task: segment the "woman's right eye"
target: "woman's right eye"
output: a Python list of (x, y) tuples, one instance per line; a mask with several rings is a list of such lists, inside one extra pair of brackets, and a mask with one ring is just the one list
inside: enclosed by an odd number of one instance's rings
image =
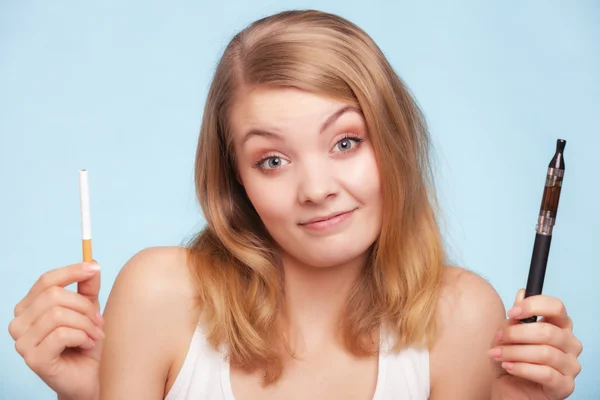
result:
[(289, 162), (280, 157), (274, 156), (270, 156), (260, 160), (256, 163), (256, 167), (261, 169), (264, 170), (271, 170), (279, 168)]

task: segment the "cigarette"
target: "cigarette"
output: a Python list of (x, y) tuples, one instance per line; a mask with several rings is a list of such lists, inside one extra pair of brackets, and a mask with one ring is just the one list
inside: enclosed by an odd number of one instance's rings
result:
[(87, 170), (84, 169), (79, 171), (79, 187), (81, 211), (82, 235), (82, 244), (83, 262), (92, 262), (92, 246), (91, 223), (90, 210), (89, 187), (88, 174)]

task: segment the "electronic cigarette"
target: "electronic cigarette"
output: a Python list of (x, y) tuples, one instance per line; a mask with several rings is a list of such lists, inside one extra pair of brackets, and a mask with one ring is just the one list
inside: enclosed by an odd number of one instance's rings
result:
[[(565, 169), (564, 157), (563, 153), (567, 140), (557, 139), (556, 151), (548, 167), (545, 185), (536, 228), (536, 234), (528, 278), (525, 294), (525, 298), (530, 296), (539, 295), (542, 291), (553, 231), (556, 219), (559, 201)], [(537, 316), (533, 316), (520, 321), (524, 323), (537, 322)]]

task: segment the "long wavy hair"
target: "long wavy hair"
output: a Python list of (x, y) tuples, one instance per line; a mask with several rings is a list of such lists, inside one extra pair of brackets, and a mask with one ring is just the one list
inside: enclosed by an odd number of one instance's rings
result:
[(216, 349), (226, 348), (226, 355), (232, 363), (251, 371), (261, 369), (265, 374), (265, 385), (276, 381), (281, 375), (288, 347), (282, 334), (283, 274), (276, 246), (237, 179), (236, 166), (229, 123), (230, 111), (238, 91), (257, 86), (291, 87), (345, 101), (358, 106), (363, 113), (377, 160), (382, 183), (383, 219), (381, 233), (369, 251), (368, 260), (350, 293), (340, 324), (340, 333), (348, 350), (359, 356), (375, 354), (378, 349), (372, 338), (383, 322), (396, 340), (393, 349), (397, 351), (407, 346), (432, 346), (435, 330), (435, 309), (439, 293), (445, 257), (441, 235), (436, 219), (438, 209), (434, 189), (430, 156), (430, 140), (423, 116), (416, 102), (375, 43), (363, 30), (342, 17), (313, 10), (282, 12), (256, 21), (234, 36), (226, 48), (218, 65), (206, 100), (195, 162), (195, 181), (197, 194), (207, 225), (188, 244), (189, 263), (197, 281), (202, 320), (208, 342)]

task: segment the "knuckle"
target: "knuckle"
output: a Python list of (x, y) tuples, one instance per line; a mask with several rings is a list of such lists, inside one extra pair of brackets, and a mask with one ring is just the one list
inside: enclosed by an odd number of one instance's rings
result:
[(55, 321), (61, 321), (64, 317), (64, 312), (61, 307), (57, 306), (55, 306), (51, 308), (50, 313), (51, 319)]
[(20, 301), (19, 303), (15, 305), (13, 312), (14, 316), (16, 317), (21, 314), (22, 308), (21, 302)]
[(583, 345), (581, 341), (579, 339), (575, 338), (575, 347), (577, 356), (579, 356), (583, 351)]
[(541, 357), (542, 361), (548, 364), (552, 364), (552, 362), (554, 358), (554, 353), (550, 347), (548, 346), (544, 346), (541, 350)]
[(580, 363), (576, 359), (575, 366), (575, 376), (579, 375), (581, 373), (582, 369), (582, 367)]
[(541, 324), (539, 330), (538, 334), (541, 341), (546, 342), (548, 342), (552, 337), (552, 326), (549, 324)]
[(575, 384), (574, 379), (567, 379), (565, 383), (565, 387), (566, 395), (568, 396), (572, 394), (574, 392), (575, 388)]
[(38, 368), (38, 359), (35, 355), (34, 353), (30, 352), (23, 357), (23, 358), (26, 364), (35, 372)]
[(43, 287), (45, 287), (49, 286), (50, 280), (50, 276), (49, 272), (43, 272), (38, 279), (38, 284)]
[(19, 340), (15, 341), (15, 349), (20, 356), (24, 358), (25, 358), (26, 350), (23, 340)]
[(62, 291), (60, 287), (56, 286), (52, 286), (47, 290), (47, 294), (49, 298), (49, 299), (52, 303), (56, 303), (60, 300), (61, 294)]
[(17, 333), (18, 331), (17, 325), (18, 323), (16, 319), (12, 319), (8, 326), (8, 331), (13, 340), (16, 340), (18, 335)]
[(67, 339), (68, 335), (68, 330), (64, 327), (58, 327), (54, 332), (56, 338), (59, 342), (63, 342)]
[(544, 368), (541, 373), (541, 377), (540, 378), (543, 383), (548, 384), (552, 382), (554, 378), (554, 374), (552, 373), (552, 369), (548, 367), (549, 368)]

